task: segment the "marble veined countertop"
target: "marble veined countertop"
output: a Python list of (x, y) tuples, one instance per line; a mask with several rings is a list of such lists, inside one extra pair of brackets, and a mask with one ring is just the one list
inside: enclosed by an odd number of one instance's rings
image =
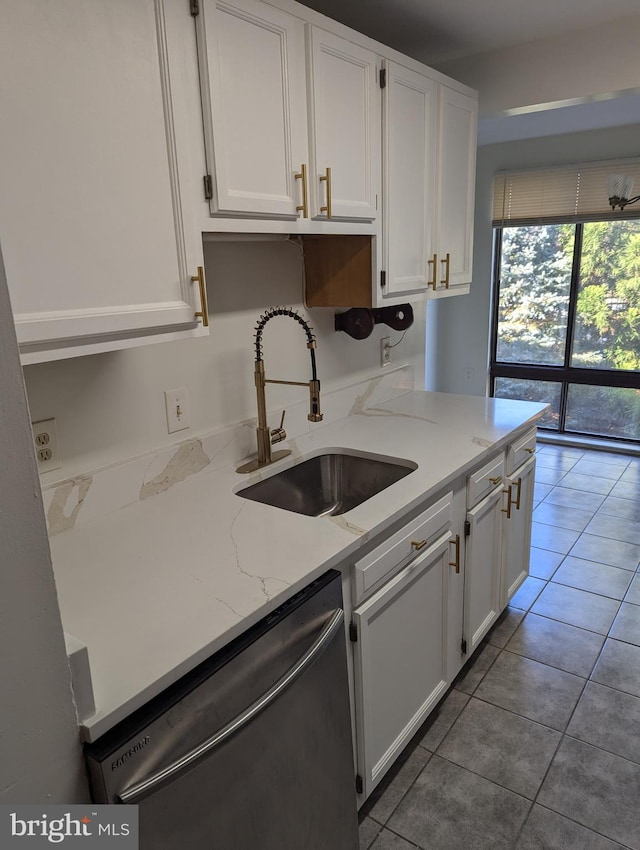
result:
[[(86, 741), (94, 740), (325, 571), (339, 565), (365, 543), (507, 442), (512, 434), (533, 424), (547, 406), (535, 403), (424, 392), (409, 392), (328, 425), (316, 427), (276, 448), (290, 447), (294, 454), (260, 473), (238, 476), (235, 463), (214, 469), (207, 467), (164, 492), (93, 519), (51, 538), (52, 556), (64, 629), (87, 646), (97, 712), (81, 720), (81, 732)], [(353, 449), (413, 461), (419, 468), (377, 495), (342, 516), (318, 518), (288, 512), (239, 497), (234, 492), (263, 476), (328, 448)]]

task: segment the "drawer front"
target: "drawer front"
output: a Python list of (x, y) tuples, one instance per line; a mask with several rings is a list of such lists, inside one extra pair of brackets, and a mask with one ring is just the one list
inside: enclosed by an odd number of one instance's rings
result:
[(472, 508), (493, 489), (504, 481), (505, 471), (504, 455), (500, 454), (476, 471), (470, 474), (467, 479), (467, 508)]
[(507, 465), (506, 470), (507, 476), (511, 474), (535, 453), (537, 431), (534, 427), (509, 446), (507, 450)]
[(453, 493), (449, 492), (410, 522), (362, 558), (353, 563), (353, 605), (359, 604), (365, 596), (370, 594), (379, 587), (399, 569), (405, 566), (433, 543), (451, 524), (451, 510)]

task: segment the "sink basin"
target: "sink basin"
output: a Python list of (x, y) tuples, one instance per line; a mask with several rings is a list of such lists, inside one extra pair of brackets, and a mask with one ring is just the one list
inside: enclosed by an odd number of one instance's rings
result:
[(313, 516), (340, 515), (354, 508), (417, 469), (417, 464), (407, 460), (391, 461), (385, 458), (368, 455), (357, 455), (333, 451), (310, 458), (236, 492), (238, 496), (293, 512)]

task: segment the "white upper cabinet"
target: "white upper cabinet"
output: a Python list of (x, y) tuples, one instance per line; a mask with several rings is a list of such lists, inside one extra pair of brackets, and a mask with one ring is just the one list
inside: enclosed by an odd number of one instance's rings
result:
[(309, 27), (309, 108), (313, 168), (311, 191), (314, 216), (341, 219), (375, 219), (377, 214), (377, 177), (379, 165), (379, 147), (380, 107), (377, 77), (377, 55), (317, 27)]
[(304, 186), (301, 178), (295, 179), (309, 165), (305, 75), (305, 24), (299, 19), (264, 3), (243, 0), (239, 6), (216, 0), (203, 0), (197, 21), (205, 134), (208, 165), (212, 179), (211, 214), (298, 218), (302, 210)]
[(437, 178), (437, 236), (436, 247), (439, 269), (436, 284), (436, 291), (454, 293), (457, 287), (470, 284), (472, 277), (472, 264), (476, 150), (477, 144), (477, 99), (442, 85), (440, 89), (439, 120), (440, 133)]
[(4, 4), (0, 41), (0, 96), (2, 112), (0, 163), (0, 237), (23, 362), (34, 362), (131, 345), (164, 332), (197, 331), (198, 287), (190, 281), (202, 264), (201, 246), (185, 234), (172, 106), (171, 73), (163, 0), (55, 0), (17, 0)]
[(429, 299), (466, 292), (471, 281), (477, 123), (477, 98), (448, 87), (436, 79), (393, 62), (387, 62), (386, 86), (383, 90), (383, 155), (384, 219), (382, 267), (385, 272), (382, 300), (425, 293)]
[(383, 90), (383, 202), (384, 208), (383, 231), (383, 266), (386, 270), (386, 295), (426, 292), (428, 281), (433, 279), (437, 271), (434, 261), (435, 225), (434, 195), (436, 174), (435, 163), (436, 152), (437, 84), (429, 78), (390, 61), (386, 66), (386, 84)]
[(214, 217), (299, 220), (299, 232), (314, 230), (313, 220), (370, 221), (376, 218), (379, 165), (379, 96), (376, 55), (333, 34), (304, 23), (303, 19), (258, 0), (203, 0), (196, 20), (208, 171), (211, 178), (210, 212)]

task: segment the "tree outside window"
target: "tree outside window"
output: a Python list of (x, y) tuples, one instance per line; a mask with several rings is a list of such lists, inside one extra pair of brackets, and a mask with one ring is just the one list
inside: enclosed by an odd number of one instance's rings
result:
[(640, 441), (640, 220), (620, 220), (505, 227), (496, 231), (500, 240), (495, 272), (497, 300), (492, 367), (494, 394), (503, 397), (521, 397), (552, 402), (552, 412), (544, 424), (559, 430), (636, 440)]

